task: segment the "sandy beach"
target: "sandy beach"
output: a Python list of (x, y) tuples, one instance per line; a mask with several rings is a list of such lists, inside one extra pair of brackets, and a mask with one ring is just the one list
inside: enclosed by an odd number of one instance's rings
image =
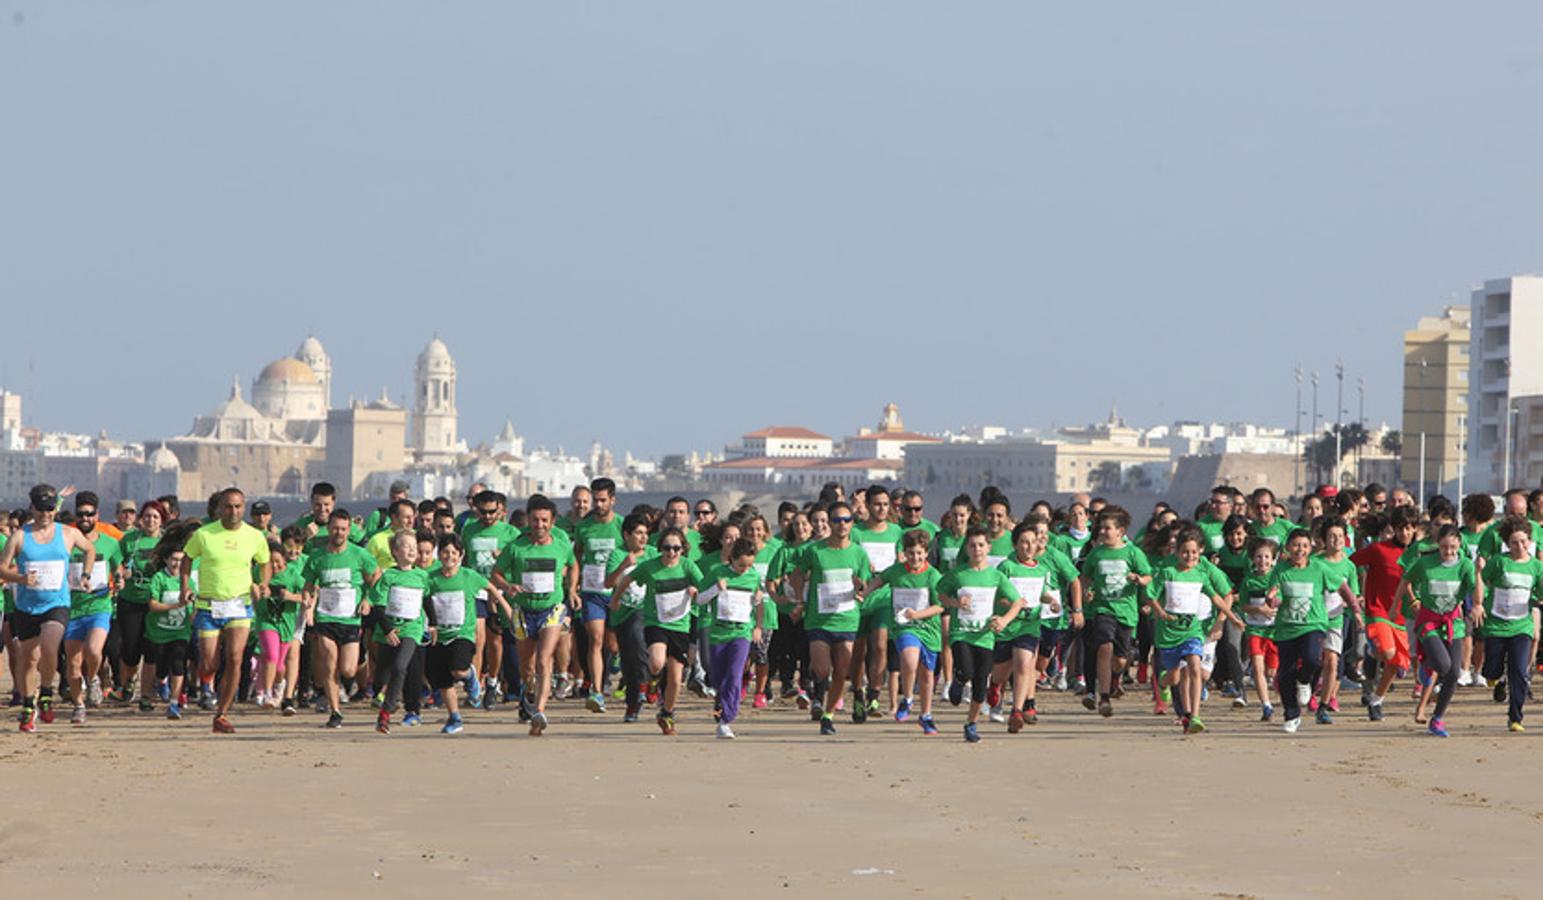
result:
[(307, 711), (291, 719), (241, 706), (234, 737), (209, 735), (207, 713), (176, 722), (126, 709), (95, 710), (84, 728), (59, 721), (36, 734), (0, 733), (0, 767), (9, 803), (0, 826), (0, 876), (11, 894), (141, 896), (275, 895), (506, 895), (536, 889), (549, 896), (698, 894), (1009, 897), (1029, 894), (1262, 896), (1435, 894), (1537, 895), (1534, 843), (1543, 832), (1543, 785), (1530, 776), (1539, 733), (1507, 735), (1504, 712), (1482, 689), (1465, 689), (1448, 718), (1454, 737), (1444, 741), (1420, 733), (1405, 693), (1378, 726), (1348, 708), (1333, 727), (1308, 724), (1294, 738), (1218, 701), (1205, 710), (1211, 732), (1188, 738), (1130, 694), (1110, 721), (1084, 711), (1065, 694), (1045, 696), (1042, 723), (1015, 737), (990, 724), (978, 746), (960, 740), (964, 708), (939, 707), (940, 736), (925, 738), (914, 724), (845, 722), (830, 740), (789, 703), (742, 717), (737, 741), (714, 740), (709, 708), (697, 699), (681, 706), (681, 735), (666, 739), (651, 725), (586, 713), (578, 700), (555, 704), (552, 729), (542, 739), (528, 737), (513, 708), (469, 713), (465, 734), (443, 737), (437, 710), (420, 727), (378, 736), (368, 709), (355, 703), (341, 731), (322, 729), (323, 716)]

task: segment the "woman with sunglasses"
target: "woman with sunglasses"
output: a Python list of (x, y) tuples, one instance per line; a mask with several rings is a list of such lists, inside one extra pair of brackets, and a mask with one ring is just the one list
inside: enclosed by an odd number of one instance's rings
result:
[(657, 547), (660, 556), (639, 562), (631, 574), (623, 575), (615, 585), (612, 596), (613, 606), (621, 603), (633, 584), (641, 585), (645, 592), (642, 607), (644, 619), (644, 636), (648, 648), (650, 676), (665, 672), (665, 685), (656, 721), (663, 735), (676, 734), (675, 709), (679, 696), (691, 638), (691, 611), (702, 573), (696, 564), (685, 558), (688, 545), (685, 532), (675, 526), (667, 526), (660, 532)]
[(801, 598), (814, 682), (814, 704), (810, 717), (819, 721), (821, 735), (834, 735), (833, 711), (842, 696), (858, 628), (864, 585), (871, 576), (867, 553), (851, 540), (854, 518), (852, 508), (842, 501), (829, 506), (830, 537), (811, 545), (803, 551), (791, 576), (796, 592)]

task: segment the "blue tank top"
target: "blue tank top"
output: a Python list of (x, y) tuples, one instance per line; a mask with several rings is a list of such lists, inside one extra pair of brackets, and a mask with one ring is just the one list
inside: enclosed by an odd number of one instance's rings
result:
[(32, 525), (25, 526), (23, 544), (17, 556), (18, 569), (24, 575), (30, 570), (37, 570), (41, 579), (40, 587), (28, 587), (24, 582), (17, 586), (16, 608), (20, 611), (35, 615), (59, 608), (69, 608), (71, 600), (68, 578), (70, 555), (64, 536), (64, 526), (55, 523), (53, 540), (45, 545), (34, 540)]

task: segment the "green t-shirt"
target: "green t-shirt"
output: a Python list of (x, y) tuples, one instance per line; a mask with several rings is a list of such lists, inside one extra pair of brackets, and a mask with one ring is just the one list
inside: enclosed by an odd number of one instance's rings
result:
[(1439, 555), (1420, 557), (1404, 575), (1421, 607), (1439, 615), (1448, 615), (1474, 590), (1476, 584), (1474, 564), (1460, 554), (1452, 563), (1444, 563)]
[(645, 592), (642, 608), (645, 627), (655, 627), (678, 632), (690, 632), (692, 599), (689, 589), (702, 580), (702, 571), (693, 561), (682, 560), (673, 565), (666, 565), (661, 556), (639, 561), (631, 575), (634, 584), (642, 586)]
[(453, 576), (446, 576), (442, 570), (430, 574), (426, 615), (436, 628), (436, 644), (447, 644), (454, 640), (474, 641), (476, 632), (476, 598), (488, 587), (488, 580), (469, 566), (461, 565)]
[(1288, 537), (1292, 531), (1297, 530), (1298, 526), (1284, 518), (1277, 517), (1272, 523), (1266, 525), (1256, 520), (1251, 520), (1249, 524), (1251, 532), (1258, 537), (1274, 542), (1278, 548), (1284, 549)]
[(917, 525), (911, 526), (904, 525), (903, 523), (897, 523), (901, 529), (902, 534), (915, 530), (921, 530), (926, 532), (929, 538), (929, 542), (937, 536), (941, 532), (941, 527), (930, 520), (923, 518)]
[(1345, 581), (1343, 576), (1330, 570), (1320, 559), (1310, 557), (1305, 566), (1298, 568), (1284, 562), (1275, 568), (1273, 585), (1278, 589), (1280, 601), (1273, 628), (1273, 640), (1288, 641), (1314, 631), (1326, 631), (1328, 627), (1325, 594), (1337, 590)]
[(1244, 620), (1245, 624), (1244, 635), (1272, 639), (1275, 613), (1265, 608), (1269, 600), (1268, 593), (1274, 582), (1274, 573), (1257, 574), (1250, 571), (1242, 580), (1238, 588), (1238, 606), (1243, 607), (1261, 607), (1258, 611), (1250, 612), (1245, 609), (1236, 610)]
[(125, 533), (120, 543), (125, 569), (125, 584), (119, 595), (120, 601), (141, 605), (147, 602), (151, 595), (148, 590), (153, 552), (160, 540), (160, 535), (151, 536), (137, 529), (131, 529)]
[[(92, 589), (87, 592), (72, 590), (70, 614), (72, 618), (113, 612), (114, 607), (111, 577), (124, 562), (120, 542), (99, 531), (92, 542), (96, 552), (91, 578)], [(80, 577), (82, 573), (80, 566), (84, 556), (83, 551), (76, 549), (71, 552), (71, 582)]]
[(1132, 542), (1127, 541), (1116, 548), (1101, 544), (1088, 546), (1080, 570), (1089, 590), (1087, 616), (1089, 620), (1098, 615), (1108, 615), (1126, 627), (1135, 627), (1139, 616), (1140, 598), (1143, 594), (1141, 585), (1129, 579), (1129, 574), (1150, 575), (1152, 568), (1146, 554)]
[[(1494, 556), (1506, 554), (1505, 542), (1500, 539), (1498, 524), (1493, 524), (1484, 530), (1479, 539), (1478, 554), (1488, 559)], [(1529, 520), (1532, 542), (1535, 547), (1543, 547), (1543, 526), (1537, 522)]]
[(1485, 588), (1484, 605), (1485, 616), (1482, 634), (1486, 637), (1505, 638), (1532, 633), (1531, 609), (1543, 598), (1543, 560), (1531, 557), (1518, 562), (1507, 555), (1499, 555), (1488, 559), (1481, 577)]
[(1205, 641), (1207, 635), (1206, 625), (1213, 607), (1212, 598), (1219, 596), (1211, 572), (1199, 564), (1185, 571), (1173, 565), (1166, 565), (1158, 568), (1146, 592), (1148, 597), (1162, 607), (1171, 618), (1154, 617), (1154, 644), (1160, 648), (1176, 647), (1189, 640)]
[(532, 612), (550, 610), (566, 598), (565, 572), (568, 568), (576, 565), (572, 544), (557, 537), (555, 530), (546, 544), (537, 544), (527, 535), (523, 535), (509, 545), (497, 562), (497, 571), (509, 584), (521, 588), (514, 598), (520, 609)]
[(466, 564), (486, 579), (490, 577), (498, 561), (510, 544), (520, 537), (520, 531), (507, 522), (498, 521), (486, 526), (474, 519), (462, 530), (462, 538), (466, 551)]
[[(607, 623), (614, 628), (628, 621), (642, 609), (646, 596), (646, 587), (633, 581), (619, 599), (619, 603), (613, 603), (608, 610)], [(606, 564), (608, 577), (620, 570), (623, 577), (632, 574), (638, 565), (647, 560), (660, 557), (658, 551), (652, 546), (645, 546), (638, 557), (631, 566), (624, 567), (628, 554), (624, 544), (609, 556)]]
[(305, 560), (303, 556), (287, 564), (283, 570), (273, 574), (270, 580), (271, 596), (254, 605), (255, 626), (257, 631), (275, 631), (282, 642), (287, 643), (294, 639), (299, 613), (302, 607), (301, 598), (305, 585), (304, 570)]
[[(305, 550), (308, 556), (313, 550), (324, 548), (328, 540), (325, 522), (316, 523), (314, 516), (308, 513), (297, 519), (294, 525), (307, 531), (314, 522), (317, 526), (316, 533), (307, 540)], [(369, 534), (363, 526), (356, 522), (351, 522), (348, 540), (352, 543), (362, 545), (366, 540)]]
[(901, 633), (913, 633), (926, 649), (938, 653), (941, 649), (940, 615), (936, 615), (917, 621), (901, 623), (897, 615), (903, 607), (918, 613), (934, 606), (940, 606), (938, 588), (943, 576), (936, 566), (929, 565), (919, 572), (909, 572), (901, 560), (878, 574), (885, 584), (891, 605), (890, 638), (896, 640)]
[[(1047, 550), (1046, 557), (1032, 560), (1027, 563), (1019, 561), (1016, 554), (999, 564), (997, 568), (1007, 576), (1024, 601), (1023, 609), (1007, 624), (999, 635), (1000, 641), (1010, 641), (1022, 636), (1038, 636), (1041, 629), (1041, 619), (1049, 599), (1052, 564)], [(1051, 621), (1059, 617), (1059, 612)]]
[(1225, 548), (1225, 539), (1223, 533), (1224, 522), (1207, 517), (1199, 520), (1196, 524), (1202, 532), (1206, 540), (1205, 550), (1209, 553), (1219, 553)]
[[(168, 611), (147, 611), (145, 618), (145, 635), (153, 644), (162, 645), (179, 640), (191, 640), (193, 629), (193, 607), (179, 607)], [(181, 596), (180, 579), (164, 571), (158, 571), (149, 577), (146, 586), (148, 595), (167, 605), (177, 604)]]
[[(1002, 561), (1012, 557), (1015, 553), (1012, 537), (1011, 530), (1008, 530), (990, 540), (987, 553), (988, 564), (992, 567), (999, 565)], [(967, 565), (967, 561), (956, 560), (956, 566)]]
[(754, 563), (754, 568), (761, 577), (762, 587), (766, 594), (763, 613), (763, 637), (778, 628), (780, 623), (777, 599), (772, 594), (769, 582), (772, 577), (772, 568), (781, 546), (781, 539), (771, 538), (757, 552)]
[(839, 633), (856, 633), (860, 623), (860, 611), (855, 589), (857, 582), (865, 582), (872, 576), (867, 554), (855, 542), (841, 548), (832, 547), (827, 540), (805, 544), (796, 564), (806, 579), (805, 628)]
[[(427, 623), (424, 607), (431, 585), (431, 574), (426, 570), (417, 568), (407, 569), (393, 567), (383, 571), (382, 576), (370, 590), (370, 605), (382, 607), (385, 625), (395, 630), (399, 638), (423, 642)], [(385, 643), (387, 628), (378, 621), (372, 631), (372, 640), (378, 643)]]
[(797, 563), (803, 549), (808, 544), (793, 544), (782, 542), (774, 553), (768, 572), (768, 577), (778, 582), (775, 603), (781, 613), (787, 613), (797, 600), (791, 582), (788, 576), (797, 569)]
[[(1320, 554), (1314, 554), (1316, 558), (1326, 566), (1331, 572), (1340, 577), (1342, 583), (1348, 583), (1352, 592), (1358, 596), (1361, 592), (1358, 568), (1346, 552), (1338, 561), (1332, 561)], [(1338, 631), (1342, 628), (1345, 606), (1342, 597), (1335, 591), (1325, 597), (1329, 631)]]
[[(755, 599), (756, 592), (762, 589), (762, 578), (753, 566), (742, 573), (735, 573), (731, 565), (719, 562), (707, 568), (698, 584), (698, 602), (710, 607), (709, 643), (720, 644), (739, 639), (751, 639), (756, 622), (756, 607), (761, 604)], [(726, 581), (727, 591), (718, 591), (719, 580)]]
[(983, 569), (971, 568), (966, 560), (941, 578), (938, 588), (939, 595), (959, 598), (961, 605), (950, 612), (950, 640), (954, 643), (964, 643), (993, 649), (997, 634), (990, 629), (991, 618), (1006, 611), (1013, 602), (1020, 599), (1019, 593), (1009, 577), (999, 569), (989, 565)]
[(869, 560), (869, 567), (871, 572), (881, 572), (899, 560), (901, 539), (904, 531), (895, 523), (885, 522), (883, 530), (872, 530), (865, 522), (854, 525), (851, 534), (851, 541), (862, 547)]
[(964, 534), (955, 534), (950, 531), (942, 530), (934, 539), (931, 546), (931, 560), (934, 565), (945, 571), (952, 568), (956, 565), (962, 550), (965, 538)]
[(378, 571), (379, 567), (373, 556), (360, 546), (351, 543), (344, 545), (342, 551), (335, 553), (325, 546), (320, 553), (307, 556), (304, 573), (305, 588), (318, 588), (318, 594), (314, 620), (319, 624), (327, 623), (358, 626), (361, 622), (359, 608), (365, 597), (365, 579)]
[(1060, 606), (1060, 611), (1053, 616), (1047, 616), (1047, 604), (1042, 602), (1039, 622), (1041, 630), (1050, 629), (1063, 630), (1069, 626), (1071, 609), (1066, 595), (1069, 585), (1079, 577), (1077, 566), (1062, 552), (1051, 545), (1040, 558), (1040, 562), (1047, 565), (1045, 591), (1055, 599)]
[(574, 550), (580, 565), (580, 590), (585, 593), (609, 595), (603, 584), (608, 571), (607, 563), (614, 552), (623, 552), (624, 544), (621, 528), (622, 518), (613, 514), (608, 522), (601, 521), (592, 513), (576, 524), (573, 537)]

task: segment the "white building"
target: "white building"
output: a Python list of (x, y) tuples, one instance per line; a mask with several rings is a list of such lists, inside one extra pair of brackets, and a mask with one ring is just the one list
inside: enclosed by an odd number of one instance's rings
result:
[(1242, 423), (1218, 423), (1176, 422), (1171, 425), (1154, 427), (1144, 434), (1147, 445), (1169, 448), (1175, 457), (1229, 453), (1293, 454), (1297, 448), (1295, 438), (1285, 429)]
[(834, 442), (830, 437), (800, 426), (773, 426), (743, 435), (739, 444), (725, 447), (725, 456), (729, 459), (754, 458), (804, 458), (809, 459), (828, 458), (833, 454)]
[(1511, 485), (1521, 485), (1521, 475), (1533, 457), (1543, 457), (1543, 435), (1519, 439), (1516, 419), (1525, 398), (1543, 395), (1543, 277), (1527, 275), (1487, 281), (1472, 292), (1468, 416), (1466, 424), (1467, 443), (1465, 489), (1498, 492)]
[(456, 365), (443, 341), (434, 336), (418, 357), (415, 369), (410, 445), (420, 462), (430, 464), (449, 462), (461, 449), (457, 435), (456, 382)]

